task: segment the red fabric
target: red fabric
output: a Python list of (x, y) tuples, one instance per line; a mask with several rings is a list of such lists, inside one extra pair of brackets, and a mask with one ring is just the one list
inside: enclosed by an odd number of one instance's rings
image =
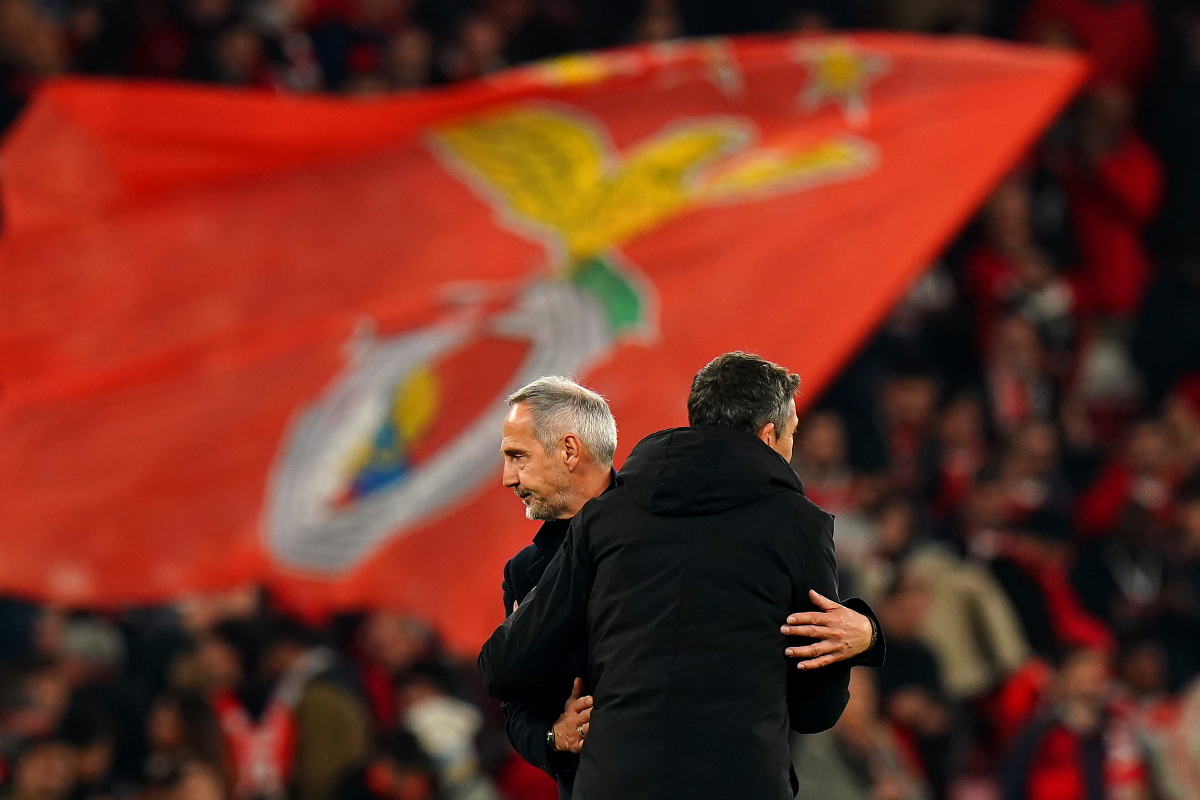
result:
[(1097, 82), (1120, 82), (1134, 90), (1149, 78), (1154, 68), (1158, 46), (1157, 34), (1149, 4), (1141, 0), (1035, 0), (1028, 9), (1022, 25), (1022, 36), (1028, 40), (1040, 40), (1040, 31), (1047, 25), (1065, 24), (1092, 60), (1094, 67), (1094, 77)]
[(365, 660), (359, 664), (363, 687), (378, 729), (390, 730), (398, 723), (398, 714), (395, 684), (388, 670), (374, 661)]
[(1084, 537), (1093, 538), (1107, 534), (1118, 521), (1122, 512), (1129, 503), (1133, 484), (1133, 476), (1124, 464), (1118, 461), (1107, 465), (1089, 488), (1077, 498), (1075, 506), (1074, 524), (1077, 532)]
[(502, 565), (536, 530), (499, 480), (499, 408), (515, 386), (553, 370), (572, 374), (607, 395), (621, 431), (617, 465), (643, 435), (684, 422), (686, 393), (696, 369), (724, 350), (752, 349), (803, 374), (806, 400), (819, 392), (1051, 120), (1082, 81), (1085, 65), (1072, 55), (992, 42), (866, 33), (828, 38), (783, 36), (690, 42), (571, 56), (461, 85), (370, 101), (68, 78), (48, 83), (3, 143), (5, 225), (0, 241), (0, 442), (0, 589), (70, 604), (149, 602), (258, 580), (299, 612), (382, 606), (432, 619), (458, 651), (475, 651), (503, 617), (495, 596)]
[(1131, 131), (1117, 150), (1103, 158), (1093, 175), (1075, 177), (1068, 185), (1069, 207), (1081, 254), (1081, 279), (1090, 305), (1100, 313), (1129, 318), (1136, 313), (1151, 275), (1151, 263), (1142, 239), (1142, 231), (1158, 209), (1163, 189), (1162, 167), (1156, 155), (1140, 136)]
[(545, 772), (529, 764), (514, 754), (504, 762), (496, 776), (496, 786), (504, 796), (513, 800), (558, 800), (557, 784)]
[[(1122, 461), (1116, 460), (1106, 465), (1097, 478), (1076, 500), (1074, 519), (1075, 529), (1083, 538), (1096, 538), (1108, 534), (1119, 521), (1122, 513), (1135, 498), (1138, 479)], [(1159, 489), (1152, 494), (1161, 495), (1161, 502), (1148, 508), (1162, 525), (1170, 525), (1173, 511), (1171, 496), (1175, 480), (1168, 476), (1162, 476), (1153, 485)]]
[(1012, 285), (1012, 265), (1006, 257), (989, 244), (976, 245), (968, 254), (965, 262), (967, 285), (971, 294), (975, 311), (977, 342), (980, 352), (986, 353), (991, 351), (996, 327), (1002, 317), (1005, 302)]
[(1086, 800), (1086, 785), (1080, 759), (1080, 743), (1077, 737), (1061, 725), (1056, 725), (1049, 730), (1039, 745), (1027, 779), (1027, 791), (1026, 800)]
[(1112, 635), (1106, 625), (1091, 615), (1083, 606), (1071, 584), (1066, 567), (1058, 560), (1048, 560), (1037, 550), (1018, 539), (1008, 539), (1002, 543), (1002, 552), (1038, 583), (1044, 597), (1052, 626), (1059, 644), (1066, 647), (1091, 647), (1112, 648)]
[(1200, 415), (1200, 373), (1190, 373), (1180, 378), (1173, 388), (1171, 394), (1185, 402), (1195, 414)]
[(963, 448), (951, 450), (943, 454), (940, 465), (940, 478), (938, 494), (933, 503), (933, 512), (940, 517), (944, 517), (963, 507), (966, 502), (976, 474), (986, 462), (987, 454), (986, 448), (981, 444), (972, 448)]
[(1085, 609), (1071, 585), (1067, 572), (1062, 566), (1042, 566), (1037, 575), (1038, 582), (1046, 599), (1055, 633), (1060, 644), (1069, 647), (1099, 647), (1112, 648), (1112, 634), (1104, 623), (1094, 617)]
[(1054, 678), (1053, 669), (1039, 657), (1028, 660), (1009, 676), (993, 698), (985, 704), (984, 712), (992, 724), (997, 752), (1004, 752), (1016, 736), (1033, 717)]
[(292, 772), (296, 731), (294, 717), (290, 708), (284, 703), (272, 699), (264, 711), (261, 720), (255, 722), (232, 691), (222, 690), (213, 695), (213, 706), (233, 764), (234, 778), (234, 798), (245, 800), (266, 796), (279, 796), (285, 793)]

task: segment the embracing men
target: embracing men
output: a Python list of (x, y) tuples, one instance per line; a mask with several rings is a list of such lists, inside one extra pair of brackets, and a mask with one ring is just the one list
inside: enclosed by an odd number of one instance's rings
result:
[[(528, 517), (547, 520), (532, 544), (505, 566), (505, 621), (484, 647), (478, 664), (488, 690), (504, 702), (508, 734), (518, 752), (559, 779), (560, 792), (588, 800), (658, 798), (791, 798), (795, 788), (788, 755), (787, 731), (814, 732), (833, 726), (848, 700), (849, 665), (882, 660), (883, 643), (868, 607), (850, 600), (863, 614), (838, 603), (831, 517), (807, 500), (789, 461), (797, 421), (794, 399), (799, 377), (757, 356), (732, 352), (716, 359), (697, 373), (688, 402), (689, 427), (662, 431), (637, 444), (619, 475), (611, 469), (617, 430), (603, 398), (566, 380), (545, 378), (512, 395), (503, 433), (504, 480), (525, 502)], [(789, 645), (786, 635), (808, 637)]]

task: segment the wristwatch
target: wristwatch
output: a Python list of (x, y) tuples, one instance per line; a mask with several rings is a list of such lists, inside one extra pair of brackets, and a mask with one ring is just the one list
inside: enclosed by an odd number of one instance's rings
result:
[(556, 741), (553, 726), (547, 731), (546, 740), (548, 748), (551, 753), (557, 752)]

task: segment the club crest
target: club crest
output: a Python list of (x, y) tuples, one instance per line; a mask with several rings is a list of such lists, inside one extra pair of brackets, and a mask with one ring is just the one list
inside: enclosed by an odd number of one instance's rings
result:
[[(335, 573), (350, 569), (385, 542), (414, 531), (467, 502), (499, 478), (499, 441), (509, 393), (544, 375), (584, 375), (623, 342), (652, 343), (656, 335), (657, 301), (650, 281), (622, 255), (621, 247), (651, 229), (702, 206), (750, 201), (861, 176), (876, 166), (878, 150), (864, 139), (845, 135), (800, 148), (760, 141), (754, 125), (745, 118), (723, 116), (681, 120), (620, 153), (598, 120), (566, 105), (529, 104), (492, 110), (428, 132), (429, 150), (450, 173), (467, 183), (494, 209), (499, 224), (545, 245), (546, 265), (499, 309), (474, 313), (448, 312), (444, 321), (394, 337), (360, 336), (342, 374), (297, 415), (284, 440), (268, 489), (265, 525), (268, 545), (279, 560), (296, 568)], [(487, 375), (504, 375), (488, 384)]]

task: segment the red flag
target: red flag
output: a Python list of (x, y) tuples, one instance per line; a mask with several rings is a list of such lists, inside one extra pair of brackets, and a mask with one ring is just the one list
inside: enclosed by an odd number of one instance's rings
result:
[(812, 398), (1077, 88), (1086, 68), (1073, 56), (974, 40), (862, 34), (854, 37), (714, 39), (567, 57), (464, 86), (374, 101), (305, 98), (150, 84), (62, 80), (46, 86), (3, 147), (6, 226), (0, 242), (0, 536), (0, 589), (76, 603), (148, 601), (265, 578), (288, 600), (314, 610), (371, 603), (430, 615), (455, 646), (476, 646), (501, 617), (500, 567), (535, 531), (517, 499), (499, 486), (499, 425), (508, 391), (544, 374), (573, 374), (609, 397), (621, 432), (621, 455), (652, 430), (685, 423), (685, 397), (695, 370), (721, 351), (752, 350), (802, 373), (804, 398)]

